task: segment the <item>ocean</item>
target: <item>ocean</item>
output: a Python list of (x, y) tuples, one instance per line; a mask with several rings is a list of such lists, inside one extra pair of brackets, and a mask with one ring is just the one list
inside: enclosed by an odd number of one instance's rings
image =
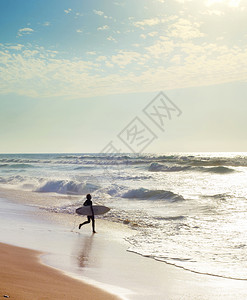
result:
[(94, 204), (101, 204), (111, 207), (110, 213), (98, 217), (114, 222), (122, 223), (132, 229), (133, 234), (127, 238), (129, 251), (194, 272), (236, 279), (247, 279), (247, 172), (247, 153), (167, 153), (165, 154), (46, 154), (0, 154), (0, 186), (13, 190), (23, 190), (27, 192), (34, 192), (38, 195), (48, 193), (54, 193), (60, 197), (53, 198), (55, 202), (43, 200), (39, 197), (30, 204), (53, 213), (74, 214), (77, 207), (81, 206), (87, 193), (91, 193)]

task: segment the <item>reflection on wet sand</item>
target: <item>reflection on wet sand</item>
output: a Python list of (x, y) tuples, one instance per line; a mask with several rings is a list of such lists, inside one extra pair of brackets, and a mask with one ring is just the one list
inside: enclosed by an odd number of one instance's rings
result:
[(79, 267), (84, 268), (88, 266), (90, 262), (90, 267), (95, 261), (95, 256), (93, 259), (92, 255), (92, 251), (93, 245), (94, 234), (90, 235), (92, 236), (83, 237), (83, 240), (81, 241), (80, 242), (81, 245), (79, 249), (81, 249), (78, 254), (78, 256), (77, 258)]

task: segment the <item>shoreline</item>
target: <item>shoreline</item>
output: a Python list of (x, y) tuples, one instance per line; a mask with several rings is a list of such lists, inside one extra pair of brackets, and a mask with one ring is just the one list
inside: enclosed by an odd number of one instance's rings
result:
[[(112, 299), (125, 299), (121, 296), (127, 291), (116, 286), (99, 281), (85, 275), (83, 269), (87, 269), (87, 266), (82, 266), (78, 268), (77, 263), (78, 256), (80, 252), (80, 248), (84, 250), (85, 260), (90, 256), (90, 245), (92, 237), (90, 227), (80, 233), (73, 230), (75, 229), (69, 229), (73, 223), (71, 215), (65, 216), (61, 214), (52, 213), (34, 206), (27, 203), (22, 201), (28, 193), (24, 191), (19, 191), (4, 189), (0, 188), (0, 203), (1, 207), (0, 214), (0, 243), (14, 247), (21, 248), (29, 251), (33, 251), (39, 256), (38, 263), (75, 281), (86, 285), (101, 292), (111, 295)], [(13, 197), (17, 191), (19, 197)], [(78, 216), (76, 222), (80, 223)], [(49, 195), (52, 199), (55, 195)], [(67, 223), (65, 227), (63, 223)], [(97, 220), (101, 223), (102, 220)]]
[(74, 300), (81, 299), (90, 299), (95, 300), (99, 299), (106, 300), (110, 299), (115, 300), (119, 299), (118, 297), (110, 294), (98, 288), (69, 277), (54, 269), (44, 265), (39, 262), (39, 257), (42, 253), (28, 249), (0, 243), (0, 276), (1, 280), (0, 297), (6, 295), (13, 299), (23, 299), (27, 300), (38, 299), (70, 299)]
[[(209, 275), (195, 274), (177, 267), (127, 251), (127, 245), (123, 237), (135, 232), (126, 233), (127, 227), (123, 225), (97, 219), (96, 224), (97, 235), (91, 234), (91, 225), (87, 226), (79, 231), (77, 227), (81, 217), (65, 214), (57, 214), (44, 211), (32, 206), (35, 201), (28, 199), (32, 194), (21, 191), (12, 191), (7, 198), (7, 189), (4, 196), (0, 189), (1, 212), (0, 229), (1, 242), (25, 248), (27, 251), (38, 250), (38, 253), (44, 253), (40, 259), (39, 264), (80, 283), (89, 284), (91, 287), (111, 293), (112, 299), (145, 300), (155, 299), (174, 300), (182, 299), (189, 300), (203, 299), (204, 300), (233, 299), (237, 298), (243, 300), (247, 298), (247, 281), (238, 281), (230, 279), (218, 278)], [(53, 195), (42, 194), (36, 196), (48, 198)], [(16, 192), (19, 196), (14, 198)], [(31, 205), (27, 205), (30, 200)], [(25, 197), (26, 201), (22, 201)]]

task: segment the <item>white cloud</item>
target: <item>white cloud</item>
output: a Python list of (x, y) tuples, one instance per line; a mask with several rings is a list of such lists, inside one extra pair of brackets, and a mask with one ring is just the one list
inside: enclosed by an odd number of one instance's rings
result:
[[(209, 85), (237, 81), (247, 82), (247, 52), (246, 48), (221, 46), (215, 43), (196, 45), (193, 40), (175, 41), (167, 37), (162, 37), (147, 48), (140, 47), (135, 51), (120, 50), (111, 56), (104, 55), (87, 57), (87, 61), (78, 58), (64, 59), (55, 51), (47, 50), (41, 47), (10, 45), (0, 45), (0, 70), (1, 94), (14, 93), (34, 97), (61, 97), (72, 98), (121, 93), (153, 91), (163, 89), (173, 89), (187, 87)], [(92, 50), (91, 55), (97, 54)], [(114, 73), (110, 70), (114, 67)]]
[(159, 40), (150, 46), (145, 48), (149, 53), (151, 56), (157, 59), (161, 58), (163, 59), (167, 57), (170, 53), (172, 53), (175, 47), (175, 45), (173, 41), (169, 40)]
[(185, 40), (187, 40), (202, 37), (206, 35), (199, 30), (200, 26), (200, 24), (196, 22), (192, 22), (186, 19), (180, 18), (180, 19), (169, 26), (168, 31), (168, 36), (178, 38)]
[(68, 14), (72, 12), (72, 10), (73, 9), (69, 8), (63, 11), (67, 14)]
[(231, 7), (238, 7), (240, 4), (241, 0), (229, 0), (228, 2), (228, 6)]
[(18, 30), (20, 31), (18, 32), (33, 32), (33, 29), (29, 28), (23, 28)]
[(223, 11), (217, 10), (213, 10), (207, 9), (209, 10), (203, 11), (200, 13), (203, 15), (213, 15), (220, 16), (225, 15), (225, 12)]
[(93, 11), (96, 15), (103, 16), (104, 14), (104, 12), (103, 11), (93, 10)]
[[(7, 65), (9, 60), (10, 58), (11, 60), (11, 54), (7, 52), (3, 51), (0, 51), (0, 63), (4, 65)], [(2, 69), (0, 66), (0, 70)]]
[(97, 30), (100, 30), (98, 31), (103, 30), (108, 30), (110, 27), (108, 25), (104, 25), (102, 26), (97, 28)]
[(106, 14), (102, 11), (94, 10), (93, 9), (94, 14), (104, 17), (104, 19), (114, 19), (110, 16), (104, 15)]
[(94, 51), (89, 51), (87, 52), (86, 53), (86, 54), (91, 55), (96, 55), (96, 52)]
[(112, 59), (112, 63), (116, 64), (121, 68), (135, 61), (135, 62), (139, 60), (141, 56), (142, 55), (137, 52), (131, 51), (125, 51), (121, 50), (117, 55), (113, 55), (111, 61)]
[(146, 39), (149, 35), (149, 37), (154, 37), (158, 35), (158, 32), (156, 31), (154, 32), (150, 32), (146, 34), (140, 34), (140, 36), (142, 39)]
[(182, 64), (181, 63), (181, 56), (179, 55), (174, 55), (171, 59), (170, 61), (175, 64), (178, 65)]
[(190, 2), (194, 0), (175, 0), (176, 2), (184, 4), (186, 2)]
[(238, 7), (240, 4), (241, 0), (206, 0), (205, 3), (206, 6), (212, 6), (216, 4), (225, 4), (230, 7)]
[(133, 25), (136, 27), (140, 27), (138, 28), (144, 29), (146, 25), (147, 26), (154, 26), (161, 23), (164, 23), (165, 21), (166, 20), (162, 19), (155, 17), (156, 18), (145, 19), (141, 21), (134, 22)]
[(30, 57), (35, 55), (39, 53), (39, 51), (37, 50), (25, 50), (22, 52), (25, 57)]
[(43, 23), (43, 26), (50, 26), (51, 24), (51, 23), (47, 21)]
[(108, 61), (106, 61), (105, 64), (108, 68), (113, 68), (115, 66), (113, 64)]
[(154, 37), (158, 35), (158, 32), (156, 31), (154, 32), (152, 32), (148, 33), (148, 36)]
[(31, 34), (31, 33), (35, 31), (31, 28), (27, 27), (25, 28), (23, 28), (19, 29), (17, 35), (20, 36)]
[(103, 56), (98, 56), (96, 59), (96, 61), (100, 63), (104, 63), (106, 67), (111, 68), (115, 66), (109, 61), (109, 59), (107, 57), (102, 55)]
[(110, 16), (104, 15), (104, 18), (107, 19), (112, 19), (112, 17)]
[(112, 41), (116, 41), (116, 39), (111, 36), (110, 36), (106, 38), (108, 39), (106, 40)]
[(12, 45), (3, 47), (6, 49), (11, 49), (19, 51), (20, 50), (25, 46), (21, 44), (16, 44), (18, 45)]
[(80, 29), (77, 29), (76, 32), (78, 33), (82, 33), (84, 31)]
[(76, 12), (74, 18), (77, 19), (79, 17), (83, 17), (85, 15), (82, 13)]
[(105, 56), (98, 56), (96, 59), (96, 61), (106, 61), (107, 59), (107, 57)]
[(115, 1), (112, 3), (117, 6), (122, 6), (122, 7), (126, 5), (126, 3), (122, 1), (123, 2), (119, 2)]

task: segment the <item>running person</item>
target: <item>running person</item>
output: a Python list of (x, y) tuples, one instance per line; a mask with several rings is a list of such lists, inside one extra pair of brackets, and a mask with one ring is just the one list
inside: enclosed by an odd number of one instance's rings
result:
[(91, 207), (92, 215), (88, 216), (87, 217), (88, 221), (82, 222), (84, 223), (79, 224), (79, 230), (81, 227), (82, 226), (86, 224), (89, 224), (92, 219), (92, 227), (93, 233), (96, 233), (95, 228), (95, 221), (94, 217), (93, 204), (91, 198), (92, 198), (90, 194), (87, 194), (86, 198), (88, 199), (84, 202), (83, 206), (89, 206)]

